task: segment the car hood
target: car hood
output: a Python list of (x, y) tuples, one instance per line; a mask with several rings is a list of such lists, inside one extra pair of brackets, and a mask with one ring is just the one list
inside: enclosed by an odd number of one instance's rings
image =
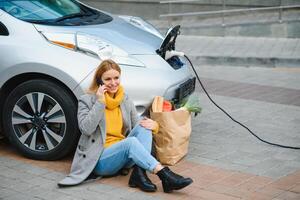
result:
[(90, 34), (96, 36), (124, 50), (129, 54), (134, 55), (143, 55), (156, 54), (156, 50), (160, 47), (162, 40), (161, 38), (141, 29), (134, 26), (128, 23), (124, 20), (116, 16), (113, 16), (113, 20), (108, 23), (96, 25), (74, 26), (53, 26), (34, 24), (34, 25), (38, 31), (47, 32), (77, 33), (75, 32)]

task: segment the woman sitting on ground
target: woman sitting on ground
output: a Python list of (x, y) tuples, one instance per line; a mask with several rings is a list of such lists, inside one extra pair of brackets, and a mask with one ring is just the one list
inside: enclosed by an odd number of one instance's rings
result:
[(152, 132), (155, 134), (158, 130), (158, 124), (154, 121), (145, 117), (140, 119), (133, 103), (125, 93), (120, 81), (121, 69), (113, 60), (105, 60), (100, 65), (96, 71), (88, 92), (79, 99), (78, 108), (78, 122), (80, 130), (82, 134), (79, 141), (73, 161), (70, 174), (64, 179), (57, 184), (61, 187), (80, 184), (92, 173), (101, 176), (109, 176), (117, 174), (121, 169), (126, 168), (134, 167), (129, 180), (129, 187), (137, 187), (144, 191), (153, 192), (157, 190), (156, 185), (147, 177), (146, 170), (159, 176), (162, 182), (164, 192), (181, 189), (192, 183), (192, 179), (183, 177), (173, 172), (167, 167), (162, 166), (151, 154), (152, 140)]

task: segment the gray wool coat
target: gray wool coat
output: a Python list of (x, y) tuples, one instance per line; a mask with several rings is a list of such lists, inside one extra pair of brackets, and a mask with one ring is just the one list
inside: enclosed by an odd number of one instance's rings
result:
[[(78, 107), (78, 125), (81, 132), (82, 133), (78, 143), (76, 151), (72, 162), (70, 174), (63, 179), (58, 184), (67, 186), (76, 185), (82, 183), (91, 173), (95, 167), (101, 154), (103, 151), (103, 144), (105, 143), (106, 135), (106, 126), (104, 110), (105, 109), (105, 105), (97, 100), (96, 95), (90, 94), (86, 94), (79, 98)], [(120, 105), (121, 110), (123, 118), (123, 133), (126, 137), (130, 131), (139, 121), (139, 117), (137, 113), (136, 109), (133, 103), (125, 93), (123, 100)]]

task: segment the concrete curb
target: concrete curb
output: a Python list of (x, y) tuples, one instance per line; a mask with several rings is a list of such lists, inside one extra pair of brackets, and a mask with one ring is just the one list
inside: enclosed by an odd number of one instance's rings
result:
[(189, 56), (190, 60), (191, 58), (195, 64), (215, 65), (240, 66), (248, 67), (252, 66), (261, 67), (300, 67), (300, 59), (288, 58), (269, 57), (269, 58), (248, 57), (234, 57), (230, 56), (226, 57), (222, 56), (207, 56), (203, 55), (205, 56)]

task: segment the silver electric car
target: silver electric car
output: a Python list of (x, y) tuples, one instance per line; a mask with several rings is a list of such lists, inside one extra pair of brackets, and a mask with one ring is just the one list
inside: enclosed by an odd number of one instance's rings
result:
[(177, 103), (194, 91), (195, 81), (183, 57), (173, 56), (166, 58), (166, 54), (175, 49), (175, 42), (179, 30), (179, 26), (170, 29), (164, 37), (152, 26), (140, 18), (128, 16), (117, 16), (90, 7), (80, 2), (72, 0), (0, 0), (0, 87), (1, 131), (18, 150), (26, 156), (34, 159), (51, 160), (61, 158), (74, 149), (78, 140), (79, 132), (77, 124), (77, 99), (84, 93), (91, 81), (95, 68), (100, 64), (101, 60), (109, 58), (114, 60), (122, 67), (122, 83), (130, 97), (134, 100), (138, 112), (142, 114), (146, 112), (154, 96), (160, 95)]

